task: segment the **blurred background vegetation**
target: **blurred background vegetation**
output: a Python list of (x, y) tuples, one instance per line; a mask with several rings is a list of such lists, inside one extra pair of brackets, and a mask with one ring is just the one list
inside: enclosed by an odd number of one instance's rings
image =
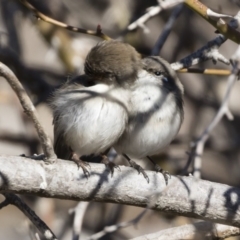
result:
[[(37, 109), (41, 121), (49, 135), (53, 138), (52, 117), (47, 101), (54, 89), (70, 78), (82, 73), (84, 60), (89, 50), (101, 39), (82, 34), (70, 32), (39, 20), (17, 0), (0, 0), (0, 61), (9, 66), (15, 73), (26, 89)], [(150, 55), (154, 45), (157, 40), (173, 9), (166, 10), (147, 21), (148, 34), (139, 28), (131, 32), (127, 30), (127, 26), (145, 13), (146, 8), (157, 5), (157, 1), (151, 0), (120, 1), (112, 0), (49, 0), (36, 1), (31, 0), (30, 2), (46, 15), (74, 26), (94, 30), (100, 24), (104, 33), (113, 38), (128, 42), (143, 54)], [(193, 74), (178, 74), (185, 88), (185, 118), (179, 134), (172, 144), (160, 155), (155, 158), (161, 166), (172, 174), (179, 174), (187, 161), (190, 142), (198, 137), (214, 117), (220, 105), (226, 86), (227, 77)], [(202, 175), (204, 179), (228, 184), (240, 187), (240, 111), (239, 107), (240, 97), (240, 86), (238, 82), (230, 95), (230, 109), (234, 115), (234, 120), (230, 122), (224, 117), (212, 133), (204, 149)], [(32, 123), (24, 114), (17, 98), (5, 80), (1, 78), (0, 85), (0, 154), (17, 155), (24, 154), (29, 155), (41, 152), (38, 138)], [(204, 45), (216, 36), (214, 27), (186, 7), (184, 7), (160, 53), (162, 57), (172, 63), (188, 55)], [(48, 225), (60, 239), (71, 239), (73, 216), (68, 213), (70, 208), (76, 207), (77, 202), (24, 196), (25, 200)], [(107, 225), (111, 225), (132, 219), (140, 213), (143, 209), (127, 206), (91, 202), (86, 212), (83, 225), (83, 238), (101, 230)], [(192, 219), (163, 214), (159, 212), (149, 210), (140, 222), (137, 227), (129, 227), (103, 237), (102, 239), (125, 239), (196, 221)], [(0, 239), (30, 239), (31, 225), (24, 215), (12, 206), (0, 210)], [(239, 9), (239, 1), (221, 0), (222, 1), (205, 0), (204, 3), (213, 10), (227, 14), (235, 15)], [(221, 46), (220, 51), (225, 57), (230, 58), (237, 48), (236, 44), (229, 40)], [(218, 62), (216, 67), (212, 62), (208, 61), (197, 66), (203, 68), (209, 68), (232, 69), (228, 66)], [(144, 161), (140, 163), (145, 169), (151, 169), (151, 165)], [(128, 164), (123, 160), (117, 157), (116, 162), (120, 164)]]

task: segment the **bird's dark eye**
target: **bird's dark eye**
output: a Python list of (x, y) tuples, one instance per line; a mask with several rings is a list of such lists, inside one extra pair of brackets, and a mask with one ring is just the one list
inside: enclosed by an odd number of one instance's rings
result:
[(156, 71), (153, 73), (157, 76), (160, 76), (162, 73), (160, 71)]

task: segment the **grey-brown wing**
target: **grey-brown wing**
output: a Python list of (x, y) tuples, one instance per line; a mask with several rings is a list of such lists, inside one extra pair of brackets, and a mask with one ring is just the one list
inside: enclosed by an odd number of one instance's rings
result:
[(79, 76), (78, 76), (70, 80), (67, 84), (70, 88), (75, 88), (75, 86), (79, 86), (78, 87), (81, 85), (83, 87), (89, 87), (95, 85), (95, 84), (94, 80), (90, 78), (86, 75), (81, 75)]
[(72, 151), (70, 147), (66, 143), (64, 136), (64, 131), (59, 128), (57, 123), (60, 116), (59, 109), (60, 108), (58, 98), (59, 98), (66, 93), (70, 93), (71, 91), (75, 91), (80, 89), (86, 87), (94, 85), (94, 81), (93, 81), (85, 75), (81, 75), (67, 82), (62, 86), (58, 89), (56, 90), (51, 99), (50, 106), (53, 110), (53, 114), (54, 114), (53, 118), (54, 130), (54, 150), (58, 158), (70, 160), (72, 155)]
[(64, 136), (64, 132), (59, 130), (59, 129), (56, 123), (59, 116), (54, 116), (53, 125), (54, 123), (54, 150), (58, 158), (63, 159), (70, 160), (72, 156), (72, 152), (70, 146), (67, 145)]

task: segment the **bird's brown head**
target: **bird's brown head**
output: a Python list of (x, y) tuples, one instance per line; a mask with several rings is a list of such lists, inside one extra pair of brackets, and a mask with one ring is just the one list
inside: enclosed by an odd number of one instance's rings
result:
[(87, 76), (95, 80), (100, 82), (113, 83), (115, 82), (121, 85), (124, 83), (130, 83), (137, 78), (139, 69), (142, 67), (141, 56), (131, 45), (115, 40), (108, 41), (104, 41), (99, 43), (94, 47), (90, 51), (87, 56), (85, 61), (84, 70)]

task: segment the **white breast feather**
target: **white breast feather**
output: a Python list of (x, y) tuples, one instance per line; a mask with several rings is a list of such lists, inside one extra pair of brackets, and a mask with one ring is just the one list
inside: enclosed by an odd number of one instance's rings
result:
[(152, 78), (144, 72), (142, 72), (142, 77), (140, 82), (131, 95), (131, 113), (130, 121), (124, 133), (118, 142), (114, 146), (118, 153), (124, 153), (133, 158), (140, 158), (159, 153), (163, 148), (169, 144), (179, 131), (181, 121), (181, 117), (177, 109), (175, 101), (172, 101), (175, 96), (171, 93), (167, 93), (160, 88), (159, 84), (156, 83), (156, 78)]
[[(128, 91), (121, 89), (117, 89), (104, 84), (99, 84), (92, 87), (84, 88), (67, 95), (62, 94), (61, 99), (61, 106), (58, 107), (66, 108), (58, 121), (65, 130), (65, 136), (66, 140), (74, 152), (76, 152), (79, 156), (93, 154), (98, 154), (104, 151), (115, 143), (124, 131), (126, 125), (127, 119), (126, 104), (128, 100)], [(71, 102), (66, 99), (67, 96), (71, 98)]]

